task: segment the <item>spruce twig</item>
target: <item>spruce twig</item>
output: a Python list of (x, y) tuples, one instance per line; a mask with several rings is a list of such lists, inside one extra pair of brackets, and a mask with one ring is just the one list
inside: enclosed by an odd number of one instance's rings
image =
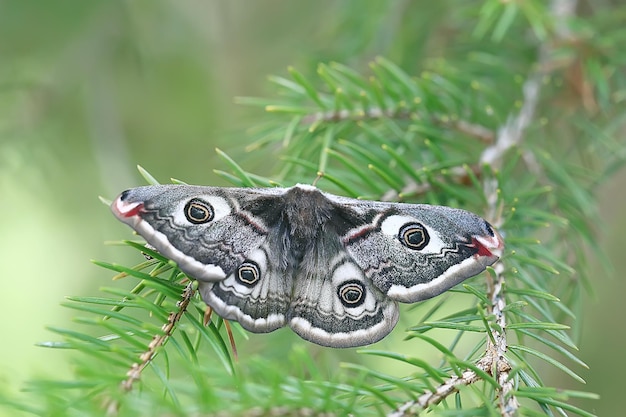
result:
[[(365, 110), (348, 110), (344, 109), (340, 110), (307, 114), (300, 119), (300, 123), (306, 126), (319, 124), (320, 122), (329, 123), (334, 123), (344, 121), (358, 122), (361, 121), (383, 119), (406, 120), (418, 119), (424, 116), (416, 111), (383, 109), (376, 107), (370, 107)], [(435, 124), (454, 129), (461, 133), (486, 144), (492, 144), (495, 138), (495, 134), (492, 130), (485, 126), (464, 120), (452, 120), (442, 115), (432, 115), (428, 118)]]
[(523, 99), (521, 109), (517, 115), (509, 117), (506, 124), (499, 129), (495, 143), (484, 150), (480, 158), (481, 164), (486, 164), (495, 169), (499, 169), (504, 159), (503, 156), (506, 151), (520, 143), (523, 139), (523, 135), (526, 129), (531, 123), (539, 101), (542, 79), (556, 68), (550, 64), (554, 44), (570, 39), (571, 35), (564, 22), (575, 15), (577, 0), (552, 0), (550, 9), (556, 23), (556, 37), (551, 43), (543, 42), (539, 48), (539, 60), (535, 66), (536, 70), (532, 72), (523, 86)]
[[(177, 302), (177, 310), (169, 314), (167, 322), (161, 327), (162, 333), (154, 336), (148, 347), (148, 349), (139, 356), (140, 363), (132, 363), (130, 370), (126, 374), (127, 378), (121, 382), (120, 387), (124, 392), (128, 392), (132, 391), (134, 383), (139, 380), (143, 371), (155, 356), (159, 348), (164, 345), (167, 340), (172, 334), (177, 324), (182, 318), (195, 294), (193, 287), (193, 283), (191, 280), (185, 288), (182, 293), (180, 301)], [(111, 401), (107, 407), (107, 416), (117, 416), (119, 409), (119, 405), (117, 401)]]
[[(490, 300), (489, 312), (495, 316), (495, 325), (490, 329), (493, 339), (487, 337), (487, 348), (485, 354), (479, 363), (484, 362), (483, 370), (487, 371), (494, 370), (500, 387), (499, 391), (499, 403), (501, 415), (505, 417), (513, 416), (519, 407), (519, 403), (512, 393), (514, 389), (513, 382), (510, 377), (511, 366), (505, 356), (507, 351), (506, 318), (504, 311), (507, 303), (503, 293), (505, 285), (504, 263), (501, 261), (494, 266), (495, 280), (488, 280), (488, 292)], [(496, 169), (502, 166), (507, 150), (523, 142), (525, 129), (532, 123), (541, 93), (542, 78), (547, 74), (543, 69), (549, 67), (547, 64), (553, 52), (552, 43), (543, 42), (540, 47), (539, 60), (533, 72), (523, 86), (523, 103), (518, 114), (508, 118), (507, 122), (498, 132), (497, 139), (493, 145), (485, 149), (480, 158), (481, 163), (487, 164)], [(552, 0), (551, 5), (551, 12), (557, 25), (556, 42), (571, 35), (564, 24), (565, 20), (573, 16), (576, 8), (576, 0)], [(497, 180), (493, 179), (485, 179), (484, 188), (488, 204), (487, 218), (494, 222), (498, 226), (498, 193)]]
[[(507, 323), (505, 311), (507, 304), (504, 294), (505, 282), (505, 263), (501, 261), (494, 266), (495, 278), (487, 281), (488, 294), (490, 303), (487, 307), (489, 313), (495, 317), (495, 325), (490, 326), (485, 353), (477, 362), (478, 368), (496, 378), (499, 386), (497, 390), (498, 404), (501, 416), (510, 417), (515, 416), (520, 405), (514, 394), (514, 381), (509, 377), (512, 367), (505, 355), (508, 347), (506, 329)], [(518, 114), (509, 116), (506, 123), (498, 130), (495, 141), (482, 152), (479, 165), (487, 165), (494, 169), (499, 169), (505, 160), (505, 156), (508, 150), (520, 144), (524, 139), (524, 133), (533, 120), (541, 92), (542, 79), (546, 75), (545, 68), (551, 68), (547, 64), (552, 52), (552, 44), (544, 42), (539, 47), (539, 61), (523, 86), (523, 102)], [(465, 369), (460, 376), (452, 376), (432, 391), (427, 391), (416, 400), (406, 402), (388, 415), (388, 417), (405, 417), (418, 415), (420, 410), (439, 403), (450, 395), (458, 391), (459, 386), (475, 383), (481, 379), (473, 369)], [(483, 190), (488, 204), (486, 217), (497, 227), (501, 224), (497, 178), (483, 178)], [(575, 13), (576, 0), (552, 0), (551, 10), (559, 29), (556, 33), (556, 37), (568, 37), (569, 33), (563, 22)]]

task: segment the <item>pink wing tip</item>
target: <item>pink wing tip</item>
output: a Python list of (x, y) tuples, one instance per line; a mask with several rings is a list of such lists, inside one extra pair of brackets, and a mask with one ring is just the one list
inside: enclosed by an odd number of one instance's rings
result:
[(115, 214), (119, 217), (132, 217), (138, 215), (143, 209), (143, 202), (126, 203), (122, 201), (121, 197), (118, 197), (112, 205), (112, 209)]
[(478, 256), (485, 256), (490, 257), (495, 256), (499, 258), (501, 257), (503, 252), (504, 246), (504, 241), (497, 231), (494, 231), (494, 236), (474, 236), (472, 239), (472, 244), (479, 249), (476, 254)]

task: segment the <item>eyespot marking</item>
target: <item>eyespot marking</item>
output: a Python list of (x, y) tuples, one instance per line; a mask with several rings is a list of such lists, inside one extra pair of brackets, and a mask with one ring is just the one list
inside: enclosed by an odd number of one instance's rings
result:
[(186, 204), (184, 208), (184, 212), (186, 219), (190, 222), (194, 224), (202, 224), (207, 223), (213, 220), (215, 216), (215, 212), (213, 206), (207, 202), (198, 198), (193, 198)]
[(420, 250), (426, 247), (430, 241), (430, 237), (425, 227), (421, 223), (413, 222), (411, 223), (407, 223), (401, 227), (398, 234), (398, 238), (402, 245), (413, 250)]
[(345, 282), (338, 286), (337, 293), (342, 304), (346, 307), (352, 308), (360, 306), (365, 300), (365, 289), (363, 285), (360, 281), (355, 280), (351, 280)]
[(240, 265), (237, 270), (235, 275), (237, 282), (248, 287), (251, 287), (257, 284), (261, 277), (261, 273), (258, 265), (255, 261), (247, 260)]

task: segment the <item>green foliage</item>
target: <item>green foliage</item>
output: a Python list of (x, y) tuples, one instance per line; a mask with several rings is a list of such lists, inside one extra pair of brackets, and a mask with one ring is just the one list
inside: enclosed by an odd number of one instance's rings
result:
[[(95, 262), (133, 285), (128, 290), (117, 284), (102, 289), (101, 297), (70, 297), (64, 305), (79, 312), (78, 326), (49, 328), (61, 341), (41, 344), (49, 348), (73, 350), (76, 376), (68, 381), (36, 380), (27, 385), (27, 400), (6, 400), (13, 408), (37, 415), (117, 415), (121, 416), (210, 415), (223, 411), (227, 415), (417, 415), (423, 398), (429, 397), (426, 407), (433, 415), (593, 415), (576, 404), (578, 399), (595, 398), (595, 394), (549, 386), (544, 380), (546, 364), (571, 378), (576, 385), (585, 382), (579, 374), (585, 363), (576, 356), (581, 294), (589, 288), (588, 253), (594, 249), (595, 187), (624, 163), (624, 147), (615, 135), (623, 126), (624, 74), (617, 71), (623, 52), (604, 54), (625, 31), (617, 21), (600, 37), (588, 36), (600, 22), (613, 21), (613, 16), (598, 15), (586, 21), (557, 15), (541, 1), (509, 2), (486, 0), (439, 17), (442, 27), (472, 10), (479, 16), (471, 28), (458, 24), (459, 37), (467, 37), (464, 51), (453, 50), (450, 57), (430, 56), (416, 70), (377, 56), (367, 70), (337, 62), (320, 63), (314, 76), (290, 67), (287, 76), (271, 76), (278, 98), (238, 98), (239, 103), (261, 106), (267, 111), (264, 124), (256, 125), (248, 150), (272, 160), (263, 175), (251, 173), (222, 150), (216, 151), (227, 169), (214, 172), (236, 186), (274, 186), (316, 181), (318, 188), (354, 197), (458, 206), (488, 216), (506, 238), (506, 253), (497, 267), (439, 297), (404, 309), (408, 322), (404, 342), (411, 354), (384, 344), (359, 350), (358, 357), (336, 363), (307, 343), (279, 349), (283, 356), (260, 352), (236, 359), (223, 321), (215, 316), (204, 325), (205, 307), (190, 282), (172, 263), (140, 242), (124, 241), (124, 245), (148, 255), (148, 259), (131, 267), (104, 262)], [(505, 143), (503, 130), (534, 100), (530, 119), (515, 131), (519, 135)], [(575, 70), (583, 96), (567, 101), (566, 79)], [(245, 332), (232, 322), (240, 346), (247, 343)], [(502, 342), (507, 347), (504, 356), (491, 357)], [(539, 89), (533, 98), (526, 90), (533, 85)], [(150, 184), (157, 181), (145, 171), (141, 172)], [(565, 23), (567, 36), (557, 29)]]

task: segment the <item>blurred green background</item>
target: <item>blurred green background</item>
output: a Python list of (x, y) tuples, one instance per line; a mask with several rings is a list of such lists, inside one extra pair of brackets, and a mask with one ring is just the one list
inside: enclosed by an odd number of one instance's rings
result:
[[(224, 167), (215, 156), (214, 148), (219, 146), (257, 172), (268, 173), (273, 166), (242, 153), (247, 140), (246, 129), (264, 120), (262, 110), (234, 105), (234, 96), (272, 95), (272, 88), (266, 81), (268, 74), (285, 74), (289, 64), (312, 74), (318, 61), (336, 60), (365, 72), (368, 61), (380, 53), (400, 63), (417, 57), (421, 52), (416, 41), (413, 58), (395, 42), (408, 28), (397, 25), (404, 2), (367, 2), (368, 6), (381, 8), (378, 21), (359, 20), (358, 10), (348, 14), (341, 2), (245, 1), (100, 1), (62, 0), (54, 1), (0, 1), (0, 249), (3, 271), (0, 283), (0, 380), (17, 391), (24, 379), (39, 376), (68, 377), (67, 353), (37, 348), (34, 343), (57, 338), (44, 328), (49, 325), (68, 327), (74, 312), (59, 305), (67, 295), (96, 295), (100, 286), (111, 285), (111, 274), (89, 263), (91, 258), (133, 264), (137, 253), (103, 243), (130, 237), (129, 229), (115, 220), (97, 196), (112, 198), (125, 188), (144, 184), (134, 166), (140, 164), (165, 183), (172, 176), (190, 183), (221, 185), (211, 169)], [(585, 405), (600, 415), (618, 415), (621, 384), (615, 383), (626, 370), (626, 364), (617, 359), (626, 347), (622, 317), (626, 314), (626, 303), (620, 299), (626, 292), (626, 282), (621, 279), (626, 259), (621, 253), (626, 227), (624, 214), (624, 171), (598, 190), (601, 213), (598, 243), (613, 262), (616, 273), (610, 278), (598, 267), (593, 280), (595, 294), (588, 296), (584, 310), (579, 313), (584, 331), (579, 342), (580, 356), (591, 368), (580, 373), (589, 383), (584, 389), (601, 394), (602, 400)], [(547, 383), (581, 390), (573, 380), (546, 366)], [(344, 24), (386, 28), (370, 38), (342, 30)], [(415, 27), (414, 40), (426, 35), (428, 27)], [(431, 13), (437, 13), (439, 5), (420, 1)]]

